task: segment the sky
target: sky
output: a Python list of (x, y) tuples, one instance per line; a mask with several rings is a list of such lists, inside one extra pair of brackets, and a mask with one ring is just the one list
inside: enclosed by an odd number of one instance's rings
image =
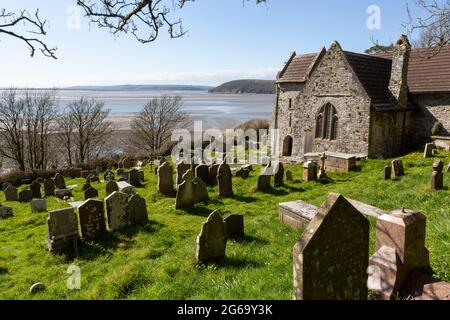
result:
[[(32, 59), (24, 42), (0, 34), (0, 87), (60, 87), (76, 85), (159, 84), (218, 85), (226, 81), (238, 79), (275, 79), (276, 74), (293, 50), (299, 54), (315, 52), (337, 40), (346, 51), (362, 52), (372, 45), (372, 38), (384, 43), (396, 41), (405, 30), (402, 24), (408, 20), (406, 6), (414, 0), (268, 0), (267, 4), (256, 5), (254, 0), (197, 0), (174, 12), (174, 17), (182, 17), (184, 28), (189, 32), (183, 38), (171, 39), (165, 31), (154, 43), (142, 44), (129, 35), (112, 36), (108, 31), (89, 24), (83, 16), (79, 17), (74, 9), (75, 0), (0, 0), (0, 7), (12, 11), (23, 9), (33, 11), (39, 8), (41, 17), (48, 19), (48, 34), (44, 39), (48, 45), (57, 47), (57, 61), (38, 54)], [(380, 15), (376, 15), (378, 8)]]

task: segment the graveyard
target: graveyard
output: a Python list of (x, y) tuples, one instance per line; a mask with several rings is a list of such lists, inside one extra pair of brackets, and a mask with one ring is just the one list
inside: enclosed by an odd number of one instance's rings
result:
[[(450, 160), (450, 153), (442, 151), (427, 157), (418, 152), (401, 157), (406, 175), (386, 180), (382, 177), (384, 168), (391, 165), (392, 159), (380, 160), (360, 160), (350, 172), (320, 172), (322, 180), (304, 182), (303, 164), (284, 164), (284, 171), (289, 173), (289, 179), (279, 178), (271, 179), (270, 186), (257, 190), (265, 182), (259, 181), (260, 167), (253, 165), (253, 171), (232, 176), (232, 191), (225, 182), (207, 186), (207, 194), (199, 191), (194, 199), (175, 199), (175, 191), (162, 181), (159, 187), (165, 190), (165, 195), (158, 191), (158, 178), (154, 167), (143, 166), (144, 180), (140, 179), (134, 189), (145, 202), (147, 217), (139, 217), (130, 225), (119, 219), (103, 221), (102, 228), (113, 226), (114, 231), (101, 233), (98, 237), (86, 237), (78, 243), (76, 250), (66, 250), (61, 254), (50, 253), (47, 243), (47, 225), (48, 212), (78, 206), (90, 197), (87, 203), (101, 204), (105, 198), (129, 192), (129, 185), (119, 182), (116, 186), (102, 178), (120, 177), (116, 170), (100, 174), (100, 178), (65, 178), (64, 185), (71, 190), (71, 198), (46, 197), (46, 209), (38, 202), (33, 213), (29, 202), (6, 201), (4, 192), (0, 192), (0, 204), (12, 208), (13, 215), (0, 220), (0, 299), (237, 299), (290, 300), (293, 296), (293, 248), (304, 232), (304, 228), (294, 229), (279, 220), (279, 204), (299, 200), (320, 208), (331, 192), (388, 211), (408, 208), (426, 216), (426, 245), (434, 278), (450, 282), (450, 205), (448, 201), (450, 182), (449, 173), (443, 174), (443, 188), (432, 188), (431, 181), (437, 180), (433, 167), (436, 160), (440, 160), (446, 165)], [(219, 232), (226, 245), (221, 244), (216, 258), (209, 262), (210, 255), (198, 255), (198, 245), (208, 241), (211, 232)], [(244, 217), (244, 233), (232, 238), (228, 229), (228, 240), (222, 225), (229, 219), (241, 220), (238, 214)], [(73, 263), (81, 268), (81, 290), (68, 290), (66, 281), (70, 276), (67, 270)], [(376, 251), (376, 218), (368, 217), (369, 233), (368, 240), (369, 252), (364, 254), (370, 258)], [(191, 171), (178, 181), (183, 184), (182, 190), (197, 190), (205, 187)], [(45, 286), (31, 295), (29, 287), (40, 282)], [(218, 221), (218, 225), (205, 229), (206, 220)], [(224, 169), (216, 168), (220, 177), (231, 174)], [(117, 200), (125, 207), (128, 200), (125, 195)], [(31, 192), (39, 199), (36, 188), (32, 185)], [(174, 163), (172, 180), (177, 181)], [(26, 187), (21, 185), (17, 190), (20, 194)], [(370, 291), (366, 298), (375, 299)], [(231, 170), (235, 172), (235, 165), (231, 165)], [(344, 225), (342, 233), (348, 232)]]

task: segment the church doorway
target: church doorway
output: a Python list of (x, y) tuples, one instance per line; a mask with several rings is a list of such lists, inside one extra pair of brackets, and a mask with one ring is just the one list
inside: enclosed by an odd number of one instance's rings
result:
[(293, 142), (293, 138), (290, 136), (286, 136), (283, 142), (283, 156), (288, 157), (292, 156)]

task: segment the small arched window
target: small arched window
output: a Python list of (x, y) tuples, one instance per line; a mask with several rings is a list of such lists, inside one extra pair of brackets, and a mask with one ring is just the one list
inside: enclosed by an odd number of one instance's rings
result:
[(334, 106), (330, 104), (326, 104), (320, 109), (318, 114), (316, 118), (316, 138), (320, 139), (324, 139), (335, 140), (338, 138), (338, 117), (337, 112)]

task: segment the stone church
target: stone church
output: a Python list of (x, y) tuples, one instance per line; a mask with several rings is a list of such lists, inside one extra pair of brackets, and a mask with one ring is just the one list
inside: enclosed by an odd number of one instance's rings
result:
[(369, 55), (344, 51), (338, 42), (334, 42), (328, 50), (324, 48), (318, 53), (298, 55), (294, 52), (289, 58), (277, 77), (277, 96), (272, 117), (272, 128), (280, 129), (279, 145), (283, 156), (302, 159), (307, 155), (322, 152), (340, 153), (372, 158), (383, 157), (394, 157), (419, 148), (426, 142), (436, 138), (450, 141), (450, 46), (445, 46), (439, 51), (435, 49), (412, 49), (407, 37), (402, 35), (397, 42), (393, 53)]

